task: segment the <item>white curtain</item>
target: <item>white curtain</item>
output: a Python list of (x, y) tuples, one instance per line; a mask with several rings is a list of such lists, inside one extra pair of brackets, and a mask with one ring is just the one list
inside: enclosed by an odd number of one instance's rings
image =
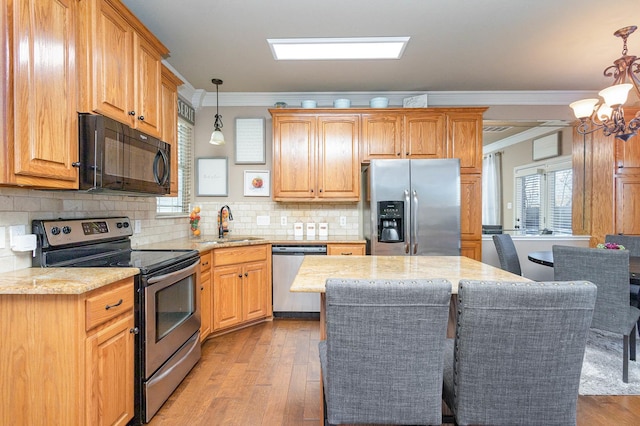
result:
[(482, 224), (487, 225), (501, 225), (501, 201), (502, 197), (501, 165), (501, 153), (497, 152), (483, 156), (482, 199)]

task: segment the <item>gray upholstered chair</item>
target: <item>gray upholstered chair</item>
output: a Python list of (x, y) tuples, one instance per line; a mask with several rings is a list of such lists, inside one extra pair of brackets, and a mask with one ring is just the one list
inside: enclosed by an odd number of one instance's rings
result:
[(630, 305), (629, 284), (629, 252), (625, 250), (612, 250), (554, 245), (553, 249), (554, 263), (554, 280), (589, 280), (598, 286), (598, 295), (591, 328), (602, 330), (623, 335), (623, 382), (628, 383), (628, 363), (630, 359), (635, 361), (636, 345), (636, 324), (640, 317), (640, 310), (636, 307)]
[[(457, 424), (504, 425), (576, 425), (576, 408), (582, 365), (589, 328), (596, 299), (596, 286), (588, 282), (502, 282), (461, 280), (459, 284), (456, 337), (447, 341), (444, 368), (443, 399), (452, 412)], [(453, 420), (450, 416), (443, 416), (444, 423), (449, 423)]]
[(442, 279), (424, 280), (354, 280), (328, 279), (326, 285), (326, 340), (320, 342), (319, 347), (325, 399), (325, 418), (329, 424), (375, 423), (392, 424), (440, 424), (442, 416), (442, 365), (451, 290), (450, 282)]
[(493, 241), (499, 258), (501, 270), (502, 269), (518, 275), (522, 275), (521, 268), (516, 248), (510, 235), (507, 234), (492, 235)]
[[(629, 256), (640, 256), (640, 236), (632, 236), (620, 234), (609, 234), (605, 236), (605, 242), (607, 243), (611, 242), (623, 245), (629, 252)], [(630, 294), (631, 298), (630, 302), (633, 306), (640, 307), (640, 285), (634, 284), (630, 284)], [(637, 327), (640, 328), (640, 322)]]

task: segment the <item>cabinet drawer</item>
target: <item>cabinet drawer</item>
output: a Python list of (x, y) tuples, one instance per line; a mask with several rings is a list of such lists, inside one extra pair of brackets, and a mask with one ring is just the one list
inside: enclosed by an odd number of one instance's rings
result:
[(228, 265), (261, 260), (266, 260), (269, 249), (268, 245), (257, 245), (252, 246), (244, 246), (231, 248), (215, 249), (213, 251), (213, 261), (216, 266)]
[(327, 244), (327, 255), (365, 255), (365, 248), (364, 244)]
[(201, 267), (201, 272), (205, 272), (211, 268), (212, 260), (212, 253), (213, 252), (209, 251), (200, 255)]
[(134, 290), (133, 285), (133, 278), (128, 278), (117, 283), (104, 290), (97, 290), (90, 295), (86, 300), (86, 330), (89, 330), (107, 321), (133, 309)]

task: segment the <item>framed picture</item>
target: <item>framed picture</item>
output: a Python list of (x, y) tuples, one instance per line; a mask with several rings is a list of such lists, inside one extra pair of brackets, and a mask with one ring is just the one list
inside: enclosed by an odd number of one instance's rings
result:
[(215, 157), (213, 158), (197, 158), (196, 196), (228, 196), (228, 157)]
[(235, 164), (266, 164), (265, 147), (265, 118), (236, 118), (235, 149)]
[(270, 171), (266, 170), (246, 170), (244, 173), (244, 196), (261, 196), (266, 197), (270, 195)]

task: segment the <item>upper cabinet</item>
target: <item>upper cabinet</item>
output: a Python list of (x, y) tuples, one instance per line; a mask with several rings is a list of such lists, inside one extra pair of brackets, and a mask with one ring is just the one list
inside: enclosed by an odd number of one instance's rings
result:
[(118, 0), (87, 0), (80, 3), (80, 26), (79, 59), (78, 63), (80, 71), (80, 111), (97, 112), (134, 127), (147, 134), (158, 137), (162, 137), (162, 67), (161, 58), (168, 53), (167, 48), (144, 27)]
[(413, 111), (404, 114), (404, 157), (414, 159), (431, 159), (444, 158), (446, 153), (445, 139), (446, 121), (446, 117), (444, 113), (435, 111)]
[(77, 1), (73, 0), (1, 0), (0, 4), (2, 9), (1, 21), (3, 30), (0, 36), (0, 52), (7, 62), (0, 69), (2, 96), (0, 103), (0, 118), (2, 141), (0, 148), (0, 184), (62, 189), (76, 189), (78, 185), (78, 171), (73, 165), (78, 159), (76, 97), (76, 43)]
[(285, 110), (270, 110), (273, 117), (273, 196), (276, 201), (296, 200), (301, 201), (359, 201), (360, 192), (359, 137), (360, 131), (360, 117), (356, 114), (323, 115), (303, 114), (295, 114)]
[(461, 108), (447, 112), (447, 158), (460, 158), (460, 163), (461, 173), (482, 173), (482, 134), (483, 112), (487, 109), (483, 108)]

